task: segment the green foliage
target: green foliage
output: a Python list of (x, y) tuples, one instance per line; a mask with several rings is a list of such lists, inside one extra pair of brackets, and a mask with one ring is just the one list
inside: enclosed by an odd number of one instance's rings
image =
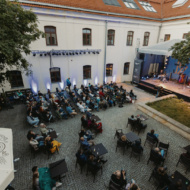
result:
[(190, 53), (190, 31), (187, 36), (186, 40), (182, 40), (181, 42), (177, 43), (176, 43), (172, 46), (170, 50), (174, 51), (172, 53), (172, 57), (178, 60), (182, 65), (183, 67), (184, 65), (189, 63)]
[(150, 103), (147, 104), (147, 105), (164, 114), (181, 123), (189, 127), (190, 127), (190, 122), (189, 118), (190, 112), (190, 104), (186, 102), (182, 99), (174, 98), (170, 98), (166, 99)]
[(30, 49), (29, 45), (34, 41), (40, 38), (43, 34), (38, 28), (37, 20), (37, 16), (33, 12), (28, 10), (24, 10), (17, 2), (11, 2), (4, 0), (0, 0), (0, 84), (2, 85), (8, 75), (8, 71), (12, 69), (12, 68), (17, 69), (23, 71), (27, 74), (31, 73), (30, 65), (24, 57), (24, 55), (30, 54)]

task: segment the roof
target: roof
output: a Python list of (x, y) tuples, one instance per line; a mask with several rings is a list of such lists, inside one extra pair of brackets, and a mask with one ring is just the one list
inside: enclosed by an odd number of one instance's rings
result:
[(161, 42), (157, 44), (148, 46), (149, 47), (144, 47), (140, 48), (138, 52), (141, 53), (151, 54), (160, 55), (167, 55), (167, 56), (171, 55), (172, 51), (171, 53), (170, 48), (176, 43), (178, 43), (182, 41), (181, 39), (172, 39), (174, 40), (164, 41), (166, 42)]
[(84, 12), (91, 12), (92, 14), (96, 14), (91, 11), (92, 10), (103, 12), (102, 14), (108, 13), (113, 13), (120, 14), (121, 18), (123, 14), (124, 17), (132, 17), (139, 16), (138, 20), (140, 17), (144, 17), (145, 19), (151, 19), (163, 21), (160, 19), (163, 19), (173, 17), (184, 15), (188, 15), (189, 19), (190, 17), (190, 8), (187, 7), (190, 5), (190, 1), (189, 1), (181, 6), (176, 8), (172, 8), (172, 5), (177, 1), (179, 0), (140, 0), (146, 2), (150, 3), (152, 7), (156, 10), (156, 12), (146, 11), (139, 2), (139, 0), (135, 0), (133, 0), (139, 8), (139, 10), (135, 9), (129, 8), (125, 5), (123, 1), (130, 1), (128, 0), (117, 0), (120, 6), (106, 5), (103, 0), (53, 0), (55, 1), (49, 0), (20, 0), (20, 2), (24, 5), (28, 5), (26, 4), (30, 3), (30, 6), (47, 8), (56, 9), (63, 9), (66, 7), (72, 11), (72, 8), (84, 9), (79, 11)]

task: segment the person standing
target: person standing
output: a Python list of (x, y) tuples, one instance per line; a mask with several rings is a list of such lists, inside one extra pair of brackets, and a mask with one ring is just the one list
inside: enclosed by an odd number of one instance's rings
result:
[(69, 77), (66, 81), (66, 84), (68, 87), (70, 91), (71, 81), (70, 83), (70, 79)]

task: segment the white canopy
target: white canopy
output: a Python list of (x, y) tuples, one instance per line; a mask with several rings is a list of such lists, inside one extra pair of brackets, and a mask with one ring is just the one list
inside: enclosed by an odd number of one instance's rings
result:
[(149, 47), (143, 47), (139, 48), (139, 51), (137, 52), (141, 53), (152, 54), (159, 55), (163, 55), (170, 56), (172, 52), (173, 51), (169, 51), (169, 50), (174, 44), (179, 42), (183, 40), (180, 39), (172, 39), (174, 40), (164, 41), (166, 42), (161, 42), (157, 44), (148, 46)]
[(13, 144), (12, 130), (10, 129), (4, 128), (0, 128), (0, 177), (0, 189), (3, 190), (9, 185), (14, 178), (14, 172), (13, 155), (13, 149), (12, 142)]

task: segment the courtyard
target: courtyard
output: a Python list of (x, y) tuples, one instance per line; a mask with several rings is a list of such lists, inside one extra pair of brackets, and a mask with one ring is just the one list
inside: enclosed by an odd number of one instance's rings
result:
[[(152, 190), (156, 189), (153, 180), (149, 182), (148, 180), (155, 166), (151, 161), (147, 166), (147, 160), (148, 160), (151, 148), (148, 143), (144, 148), (144, 151), (140, 161), (135, 157), (130, 158), (131, 149), (127, 149), (124, 155), (119, 147), (116, 153), (115, 151), (117, 139), (114, 137), (116, 129), (123, 129), (124, 134), (130, 132), (130, 127), (126, 128), (127, 122), (127, 118), (132, 115), (145, 114), (137, 109), (137, 104), (140, 102), (146, 101), (150, 99), (154, 99), (155, 97), (135, 87), (128, 84), (122, 84), (128, 91), (133, 88), (138, 100), (133, 104), (124, 104), (124, 108), (115, 107), (109, 108), (105, 111), (95, 112), (94, 113), (99, 116), (103, 125), (103, 134), (98, 134), (94, 140), (96, 144), (101, 143), (105, 146), (108, 151), (108, 153), (103, 157), (109, 161), (103, 166), (103, 171), (102, 176), (99, 172), (93, 184), (93, 177), (90, 173), (86, 177), (86, 172), (80, 173), (79, 167), (75, 169), (75, 165), (76, 159), (75, 154), (79, 148), (78, 137), (78, 133), (81, 128), (81, 114), (67, 120), (61, 120), (47, 125), (54, 129), (59, 133), (60, 133), (57, 140), (62, 143), (59, 154), (54, 154), (48, 160), (47, 155), (39, 154), (34, 158), (31, 153), (28, 141), (26, 137), (27, 133), (31, 128), (26, 124), (26, 106), (23, 104), (15, 105), (13, 110), (5, 110), (0, 113), (1, 128), (12, 128), (13, 132), (13, 138), (14, 158), (20, 157), (20, 161), (15, 163), (15, 170), (16, 170), (14, 182), (13, 180), (12, 185), (17, 190), (32, 190), (32, 167), (36, 165), (39, 167), (47, 167), (51, 163), (59, 160), (65, 158), (68, 168), (68, 172), (62, 180), (63, 185), (57, 189), (62, 190), (101, 190), (106, 189), (105, 184), (108, 184), (112, 173), (117, 170), (126, 169), (128, 180), (134, 179), (139, 186), (141, 190)], [(181, 153), (184, 152), (183, 147), (190, 144), (189, 141), (155, 120), (147, 116), (148, 120), (144, 121), (148, 126), (144, 133), (139, 133), (143, 146), (146, 137), (146, 133), (153, 129), (159, 136), (159, 140), (165, 143), (169, 142), (170, 145), (167, 157), (165, 163), (168, 169), (168, 174), (172, 174), (176, 170), (176, 164)], [(178, 165), (177, 170), (189, 179), (190, 177), (190, 172), (185, 175), (185, 167), (181, 164)], [(40, 134), (39, 128), (33, 129), (36, 133)]]

